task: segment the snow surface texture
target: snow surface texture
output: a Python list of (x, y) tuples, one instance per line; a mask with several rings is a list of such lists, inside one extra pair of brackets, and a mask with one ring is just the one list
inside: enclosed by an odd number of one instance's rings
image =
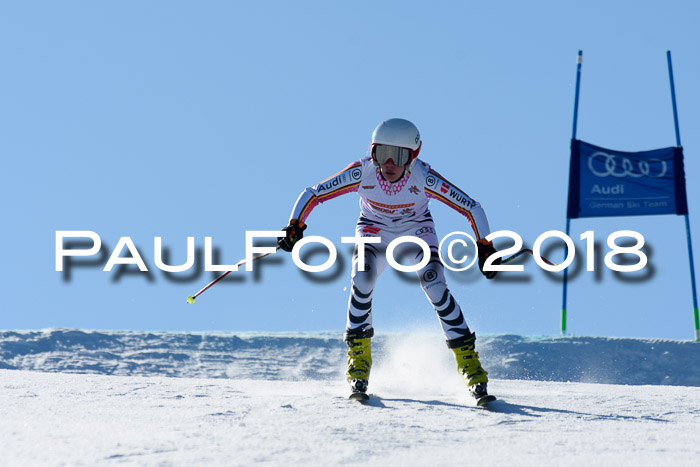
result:
[(373, 339), (372, 399), (365, 405), (348, 400), (343, 376), (345, 349), (339, 334), (240, 334), (109, 332), (49, 330), (37, 332), (0, 332), (0, 414), (0, 465), (249, 465), (255, 463), (274, 465), (453, 465), (696, 465), (700, 450), (700, 344), (674, 341), (577, 337), (531, 338), (510, 335), (478, 337), (478, 349), (491, 378), (489, 391), (500, 398), (488, 410), (474, 407), (458, 374), (451, 355), (438, 335), (384, 335)]

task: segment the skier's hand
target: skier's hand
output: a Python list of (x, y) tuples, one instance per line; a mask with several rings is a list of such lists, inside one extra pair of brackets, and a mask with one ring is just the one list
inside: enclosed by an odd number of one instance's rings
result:
[[(479, 267), (483, 275), (488, 279), (493, 279), (496, 275), (498, 271), (484, 271), (484, 266), (487, 258), (497, 252), (492, 242), (485, 239), (486, 238), (480, 238), (477, 243), (478, 255)], [(493, 265), (497, 265), (501, 264), (501, 258), (497, 258), (493, 263)]]
[(307, 227), (307, 225), (300, 221), (296, 219), (292, 219), (287, 227), (280, 229), (286, 232), (286, 236), (278, 238), (278, 246), (282, 249), (290, 253), (297, 242), (303, 238), (303, 232)]

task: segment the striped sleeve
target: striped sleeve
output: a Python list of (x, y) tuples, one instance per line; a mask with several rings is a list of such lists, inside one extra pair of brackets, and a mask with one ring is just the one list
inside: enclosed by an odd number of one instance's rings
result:
[(467, 218), (478, 240), (486, 236), (490, 233), (490, 229), (486, 215), (484, 210), (479, 203), (470, 197), (453, 184), (448, 181), (441, 175), (432, 169), (428, 170), (428, 178), (431, 182), (426, 184), (425, 192), (428, 197), (438, 200), (455, 210)]
[(360, 160), (350, 164), (343, 170), (312, 187), (307, 187), (299, 196), (290, 215), (290, 219), (295, 219), (305, 222), (313, 209), (319, 204), (347, 193), (357, 192), (360, 184), (362, 169)]

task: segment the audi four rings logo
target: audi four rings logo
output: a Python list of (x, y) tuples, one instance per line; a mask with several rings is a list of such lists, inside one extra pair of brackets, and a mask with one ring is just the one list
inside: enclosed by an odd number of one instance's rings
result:
[(434, 228), (430, 227), (423, 227), (415, 231), (415, 236), (419, 236), (425, 234), (430, 233), (434, 234), (435, 232)]
[[(591, 155), (588, 160), (588, 165), (591, 172), (598, 177), (604, 177), (611, 176), (620, 178), (628, 176), (635, 178), (645, 177), (660, 178), (667, 174), (667, 164), (665, 160), (655, 159), (647, 161), (641, 160), (635, 162), (625, 157), (608, 154), (604, 152), (598, 151)], [(594, 161), (597, 159), (602, 161), (606, 170), (602, 171), (594, 169)]]

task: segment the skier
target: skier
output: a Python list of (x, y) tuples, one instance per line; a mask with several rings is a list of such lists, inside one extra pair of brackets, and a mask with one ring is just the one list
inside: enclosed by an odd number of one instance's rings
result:
[[(408, 120), (394, 118), (379, 123), (372, 135), (369, 156), (350, 164), (340, 172), (312, 187), (308, 187), (300, 194), (292, 211), (288, 226), (282, 229), (287, 235), (278, 239), (279, 248), (289, 252), (303, 236), (308, 216), (317, 205), (347, 193), (355, 192), (359, 193), (361, 213), (356, 226), (356, 237), (380, 237), (382, 243), (366, 243), (363, 247), (365, 266), (362, 271), (358, 263), (358, 246), (354, 250), (351, 289), (347, 313), (347, 324), (344, 339), (348, 346), (348, 366), (346, 375), (353, 393), (365, 398), (372, 362), (370, 341), (374, 334), (372, 323), (372, 297), (376, 280), (388, 263), (385, 256), (387, 245), (394, 239), (401, 236), (417, 236), (430, 246), (430, 260), (418, 273), (421, 286), (437, 313), (448, 346), (454, 353), (458, 368), (472, 395), (477, 401), (494, 398), (487, 394), (487, 372), (483, 369), (475, 348), (475, 334), (469, 329), (459, 305), (447, 288), (443, 266), (438, 255), (438, 240), (429, 207), (429, 199), (437, 199), (466, 217), (476, 235), (480, 270), (490, 280), (497, 273), (483, 271), (485, 259), (496, 251), (492, 243), (484, 238), (490, 233), (486, 215), (480, 204), (467, 195), (418, 158), (422, 145), (418, 129)], [(415, 243), (403, 242), (394, 252), (395, 257), (401, 256), (414, 265), (420, 263), (424, 254), (422, 248)], [(499, 258), (493, 264), (501, 263)]]

